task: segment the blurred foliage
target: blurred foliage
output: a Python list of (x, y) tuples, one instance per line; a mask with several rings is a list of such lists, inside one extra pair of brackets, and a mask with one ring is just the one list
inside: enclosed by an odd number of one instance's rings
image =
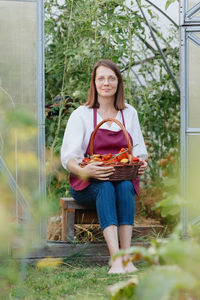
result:
[(127, 285), (123, 282), (123, 291), (120, 283), (115, 284), (115, 293), (111, 292), (111, 299), (117, 300), (122, 298), (117, 296), (120, 290), (123, 295), (123, 299), (132, 299), (133, 295), (137, 298), (133, 299), (148, 300), (163, 299), (178, 300), (180, 299), (185, 300), (189, 299), (196, 300), (200, 299), (199, 270), (200, 248), (199, 242), (194, 239), (188, 240), (180, 240), (180, 233), (177, 229), (169, 238), (168, 240), (163, 239), (161, 240), (153, 240), (149, 248), (137, 247), (133, 247), (126, 251), (120, 251), (116, 256), (116, 257), (121, 255), (132, 254), (131, 261), (135, 262), (141, 260), (148, 262), (149, 266), (139, 277), (135, 276), (135, 288), (126, 292), (131, 283), (127, 282)]
[[(185, 194), (178, 198), (176, 192), (171, 192), (171, 200), (175, 202), (177, 207), (188, 214), (183, 216), (180, 224), (175, 228), (167, 239), (153, 239), (149, 248), (133, 247), (125, 251), (121, 251), (115, 256), (131, 255), (130, 260), (134, 262), (139, 260), (143, 260), (147, 262), (149, 266), (141, 275), (135, 277), (138, 281), (130, 296), (130, 290), (123, 299), (133, 299), (133, 295), (137, 300), (153, 300), (157, 299), (162, 300), (200, 300), (200, 294), (199, 272), (200, 264), (200, 209), (199, 205), (200, 197), (198, 185), (199, 179), (199, 161), (197, 159), (200, 140), (199, 139), (196, 149), (191, 149), (193, 158), (190, 163), (194, 163), (187, 174), (187, 181), (181, 183), (185, 184)], [(173, 213), (175, 207), (171, 207), (171, 201), (162, 202), (158, 205), (162, 206), (163, 211), (166, 215)], [(112, 299), (121, 299), (116, 297), (112, 293)], [(116, 296), (119, 291), (115, 285)], [(126, 287), (125, 282), (122, 287)], [(126, 286), (129, 286), (128, 281)], [(121, 286), (118, 287), (121, 291)]]
[[(0, 121), (1, 142), (0, 153), (0, 189), (1, 193), (0, 212), (0, 299), (9, 299), (10, 290), (14, 284), (19, 284), (24, 280), (25, 274), (25, 263), (22, 261), (18, 261), (12, 257), (12, 252), (16, 258), (26, 257), (32, 247), (41, 244), (39, 233), (41, 230), (41, 220), (45, 218), (48, 213), (45, 201), (41, 202), (41, 198), (39, 194), (38, 181), (38, 173), (39, 163), (37, 149), (34, 145), (37, 140), (37, 125), (36, 121), (30, 113), (23, 110), (17, 110), (4, 109)], [(44, 170), (40, 169), (41, 175)]]
[[(91, 71), (95, 63), (100, 59), (105, 58), (113, 60), (119, 66), (122, 71), (124, 83), (126, 101), (131, 104), (137, 109), (145, 141), (150, 158), (148, 171), (142, 179), (146, 187), (150, 185), (156, 185), (164, 189), (163, 178), (168, 177), (173, 173), (177, 176), (177, 168), (174, 163), (178, 161), (179, 153), (179, 134), (180, 102), (179, 95), (173, 84), (170, 76), (167, 72), (160, 54), (153, 41), (147, 26), (136, 3), (132, 1), (128, 7), (123, 0), (103, 1), (74, 1), (66, 0), (62, 6), (55, 0), (47, 0), (45, 4), (45, 17), (46, 43), (45, 47), (46, 65), (45, 77), (46, 81), (46, 145), (52, 154), (59, 155), (65, 128), (70, 114), (82, 103), (86, 101), (90, 81)], [(162, 32), (158, 24), (159, 19), (150, 5), (146, 4), (143, 8), (150, 22), (154, 33), (176, 78), (179, 76), (178, 31), (171, 23), (169, 29), (170, 34), (166, 37)], [(48, 180), (48, 191), (50, 195), (57, 198), (60, 194), (60, 188), (55, 188), (60, 185), (63, 193), (64, 189), (68, 191), (68, 182), (62, 175), (62, 167), (58, 167), (57, 174), (53, 173)], [(164, 166), (160, 166), (162, 159), (167, 159)]]
[(13, 109), (11, 110), (7, 110), (6, 114), (5, 115), (5, 123), (7, 123), (7, 125), (11, 126), (14, 128), (22, 128), (25, 126), (28, 128), (32, 127), (37, 126), (36, 120), (33, 116), (32, 112), (28, 111), (29, 110), (17, 109), (13, 110)]
[(125, 282), (119, 282), (111, 286), (107, 289), (111, 295), (111, 299), (114, 300), (128, 299), (130, 297), (135, 293), (135, 289), (138, 283), (138, 279), (136, 277), (132, 276), (132, 278)]

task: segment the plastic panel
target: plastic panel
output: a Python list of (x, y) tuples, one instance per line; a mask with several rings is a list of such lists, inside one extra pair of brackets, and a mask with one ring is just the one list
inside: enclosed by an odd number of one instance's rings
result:
[[(189, 95), (188, 104), (188, 126), (192, 128), (200, 128), (200, 86), (198, 78), (200, 78), (200, 47), (194, 44), (190, 41), (188, 41), (188, 82), (188, 97)], [(195, 35), (199, 37), (200, 39), (200, 34), (195, 33)]]
[(200, 202), (199, 183), (199, 179), (200, 161), (199, 157), (200, 141), (200, 134), (192, 134), (188, 136), (188, 198), (193, 206), (194, 206), (192, 211), (195, 212), (195, 216), (191, 217), (195, 217), (200, 214), (200, 208), (199, 204)]
[(187, 0), (187, 4), (188, 10), (195, 6), (195, 5), (199, 3), (199, 0)]
[(19, 188), (15, 192), (15, 196), (17, 200), (16, 210), (18, 219), (24, 218), (24, 212), (19, 204), (20, 194), (21, 192), (28, 203), (37, 198), (38, 184), (38, 174), (39, 168), (37, 154), (38, 150), (37, 113), (37, 2), (0, 1), (0, 18), (1, 22), (0, 31), (0, 50), (0, 112), (1, 116), (0, 121), (0, 154)]

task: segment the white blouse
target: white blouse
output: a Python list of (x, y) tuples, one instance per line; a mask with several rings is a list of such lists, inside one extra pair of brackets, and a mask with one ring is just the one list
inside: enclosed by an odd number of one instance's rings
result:
[[(93, 116), (93, 109), (89, 108), (86, 106), (81, 106), (72, 112), (67, 124), (64, 135), (61, 150), (61, 161), (64, 168), (67, 169), (67, 164), (69, 159), (73, 158), (79, 163), (80, 163), (87, 149), (90, 137), (94, 129)], [(133, 148), (133, 155), (142, 159), (146, 159), (148, 156), (144, 141), (140, 127), (137, 112), (134, 107), (126, 103), (126, 107), (123, 111), (124, 118), (125, 122), (125, 126), (127, 130), (131, 136), (133, 141), (133, 146), (137, 144), (137, 146)], [(106, 122), (100, 128), (113, 131), (117, 131), (121, 130), (117, 124), (113, 122), (110, 128)], [(116, 118), (118, 120), (123, 124), (122, 116), (120, 111), (118, 111)], [(101, 116), (99, 115), (97, 110), (97, 124), (101, 122), (102, 120)]]

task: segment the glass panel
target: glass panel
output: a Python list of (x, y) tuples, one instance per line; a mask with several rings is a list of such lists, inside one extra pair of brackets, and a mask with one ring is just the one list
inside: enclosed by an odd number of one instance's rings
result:
[(1, 22), (0, 31), (0, 117), (0, 157), (5, 164), (12, 176), (19, 187), (14, 194), (17, 200), (15, 209), (18, 219), (24, 218), (24, 212), (19, 204), (22, 193), (27, 202), (33, 201), (38, 189), (38, 170), (37, 147), (37, 108), (36, 87), (37, 63), (36, 58), (37, 48), (37, 13), (36, 2), (28, 2), (0, 1), (0, 18)]
[(188, 10), (195, 6), (195, 5), (199, 3), (199, 0), (187, 0), (187, 4)]
[[(200, 48), (196, 45), (195, 45), (190, 41), (189, 40), (188, 47), (188, 90), (189, 94), (188, 105), (188, 125), (189, 127), (198, 128), (200, 127), (200, 87), (199, 81), (200, 75)], [(200, 39), (200, 34), (196, 34), (197, 35)]]
[[(195, 6), (195, 5), (199, 3), (199, 0), (188, 0), (187, 3), (187, 8), (188, 10)], [(198, 11), (193, 17), (193, 18), (196, 17), (200, 17), (200, 11)]]
[(191, 210), (192, 214), (192, 218), (196, 217), (200, 215), (200, 201), (199, 184), (200, 164), (199, 154), (200, 144), (200, 135), (196, 134), (197, 135), (189, 135), (188, 138), (188, 181), (189, 189), (188, 187), (189, 197), (190, 202), (194, 208)]

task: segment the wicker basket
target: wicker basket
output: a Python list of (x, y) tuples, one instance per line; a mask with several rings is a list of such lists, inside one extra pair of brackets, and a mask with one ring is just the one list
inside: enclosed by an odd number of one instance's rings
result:
[[(127, 163), (121, 163), (119, 162), (115, 164), (116, 163), (110, 163), (102, 164), (102, 166), (107, 166), (111, 165), (114, 166), (115, 171), (114, 172), (109, 178), (110, 181), (131, 180), (136, 179), (136, 178), (138, 174), (138, 170), (141, 164), (141, 162), (132, 162), (132, 148), (130, 139), (128, 133), (126, 129), (122, 124), (122, 123), (115, 119), (111, 118), (107, 118), (102, 121), (96, 126), (91, 137), (90, 150), (90, 156), (94, 155), (93, 150), (93, 145), (95, 136), (97, 131), (102, 124), (106, 122), (115, 122), (122, 130), (125, 136), (127, 142), (128, 150), (128, 151), (130, 155), (130, 161)], [(92, 179), (92, 181), (95, 180), (96, 182), (96, 179)]]

